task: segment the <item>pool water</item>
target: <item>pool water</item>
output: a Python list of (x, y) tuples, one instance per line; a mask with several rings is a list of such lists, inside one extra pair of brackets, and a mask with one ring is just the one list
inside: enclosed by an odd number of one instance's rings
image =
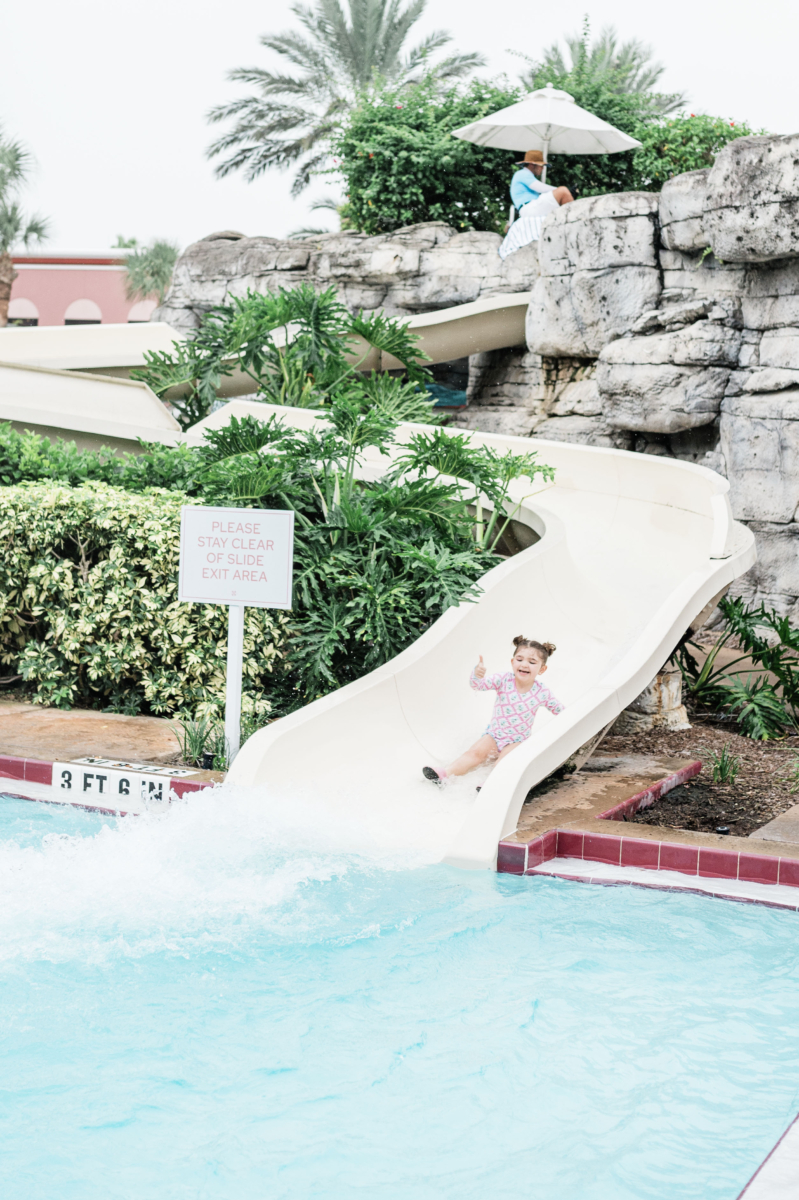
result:
[(547, 1200), (733, 1200), (799, 1107), (799, 919), (793, 914), (684, 895), (455, 871), (371, 834), (359, 845), (347, 820), (334, 821), (322, 802), (222, 791), (175, 805), (164, 815), (119, 820), (20, 800), (0, 799), (0, 1018), (4, 1050), (0, 1106), (0, 1178), (4, 1200), (301, 1199), (365, 1196), (370, 1200), (523, 1198)]

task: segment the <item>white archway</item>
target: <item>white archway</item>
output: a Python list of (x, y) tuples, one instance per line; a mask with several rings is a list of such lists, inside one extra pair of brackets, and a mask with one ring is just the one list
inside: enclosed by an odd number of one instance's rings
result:
[(127, 318), (128, 323), (149, 322), (151, 316), (157, 305), (157, 301), (153, 299), (145, 299), (134, 304), (129, 311)]
[(73, 302), (68, 306), (64, 316), (64, 325), (76, 324), (102, 323), (102, 311), (94, 301), (87, 299), (81, 299)]
[(10, 324), (29, 326), (37, 326), (39, 319), (39, 313), (35, 304), (30, 300), (23, 298), (17, 298), (10, 301), (8, 312), (8, 320)]

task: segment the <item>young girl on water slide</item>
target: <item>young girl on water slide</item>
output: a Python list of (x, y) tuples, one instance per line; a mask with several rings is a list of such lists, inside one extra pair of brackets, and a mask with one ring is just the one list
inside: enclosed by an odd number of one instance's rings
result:
[(463, 754), (445, 769), (423, 768), (424, 777), (438, 785), (449, 777), (464, 775), (488, 761), (503, 759), (518, 745), (529, 737), (537, 710), (542, 707), (557, 715), (564, 707), (538, 679), (547, 669), (547, 661), (557, 648), (552, 644), (539, 642), (520, 635), (512, 640), (515, 648), (511, 663), (511, 671), (486, 676), (486, 669), (481, 656), (470, 677), (470, 686), (477, 691), (495, 690), (497, 695), (492, 718), (483, 735)]

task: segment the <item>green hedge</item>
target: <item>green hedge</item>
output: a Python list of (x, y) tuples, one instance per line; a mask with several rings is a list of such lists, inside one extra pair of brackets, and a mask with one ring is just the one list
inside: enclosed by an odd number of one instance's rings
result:
[[(5, 548), (0, 567), (0, 647), (6, 683), (20, 677), (34, 686), (34, 700), (63, 708), (82, 705), (132, 713), (144, 708), (163, 715), (181, 711), (220, 713), (224, 705), (227, 610), (221, 606), (184, 604), (177, 601), (180, 507), (188, 501), (184, 493), (159, 489), (136, 495), (95, 481), (73, 488), (49, 482), (0, 488), (0, 543)], [(271, 710), (263, 691), (284, 645), (286, 618), (260, 609), (246, 609), (243, 713), (261, 718)]]

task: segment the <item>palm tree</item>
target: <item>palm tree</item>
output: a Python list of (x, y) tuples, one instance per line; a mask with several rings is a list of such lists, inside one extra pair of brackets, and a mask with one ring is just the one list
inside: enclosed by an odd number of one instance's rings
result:
[(32, 243), (44, 241), (48, 234), (48, 221), (40, 216), (26, 216), (15, 198), (15, 193), (26, 183), (32, 164), (32, 156), (21, 144), (5, 138), (0, 130), (0, 327), (7, 326), (9, 305), (12, 286), (17, 273), (14, 269), (11, 251), (21, 242), (27, 250)]
[(166, 241), (155, 241), (149, 246), (139, 246), (135, 238), (123, 240), (120, 236), (118, 243), (127, 242), (127, 247), (134, 246), (133, 253), (128, 255), (125, 260), (126, 275), (125, 280), (127, 298), (158, 296), (159, 305), (163, 305), (165, 296), (171, 282), (173, 271), (179, 252), (177, 244)]
[(619, 34), (613, 26), (604, 27), (595, 41), (591, 42), (587, 17), (581, 32), (564, 38), (568, 54), (568, 61), (557, 42), (545, 49), (541, 61), (535, 62), (523, 54), (530, 66), (520, 76), (521, 82), (530, 89), (539, 88), (551, 81), (568, 89), (568, 80), (578, 78), (585, 80), (603, 80), (611, 90), (619, 93), (646, 95), (653, 110), (661, 114), (670, 112), (685, 105), (684, 93), (664, 94), (653, 90), (666, 69), (660, 64), (652, 61), (652, 48), (635, 39), (619, 44)]
[(250, 182), (269, 168), (299, 164), (292, 191), (297, 196), (326, 161), (328, 139), (358, 91), (368, 86), (375, 77), (417, 79), (430, 72), (441, 78), (460, 78), (486, 61), (481, 54), (456, 54), (431, 65), (430, 57), (452, 40), (444, 31), (433, 32), (403, 57), (401, 52), (410, 30), (424, 10), (427, 0), (409, 0), (403, 9), (401, 0), (346, 0), (346, 13), (340, 0), (317, 0), (313, 8), (296, 3), (292, 8), (306, 34), (292, 32), (262, 36), (260, 44), (275, 52), (300, 73), (282, 74), (254, 67), (232, 70), (228, 78), (254, 86), (258, 92), (210, 110), (209, 119), (213, 124), (233, 118), (234, 126), (208, 148), (209, 158), (233, 152), (215, 168), (219, 178), (241, 169)]

